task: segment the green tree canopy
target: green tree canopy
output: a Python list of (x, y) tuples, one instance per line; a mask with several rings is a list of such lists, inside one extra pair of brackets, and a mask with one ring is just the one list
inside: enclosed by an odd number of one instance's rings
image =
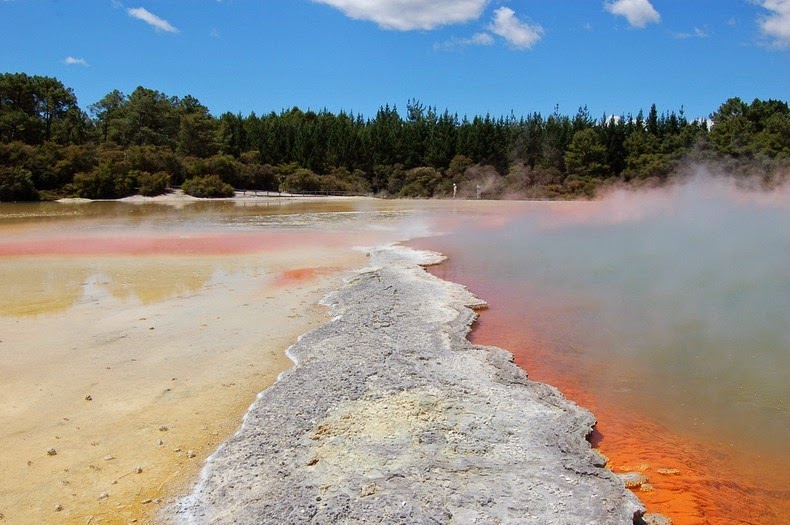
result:
[[(30, 144), (39, 144), (53, 139), (54, 131), (58, 125), (65, 126), (70, 122), (74, 125), (80, 125), (82, 120), (73, 90), (66, 87), (57, 79), (44, 76), (29, 76), (24, 73), (0, 73), (0, 140), (4, 142), (21, 141)], [(70, 134), (66, 129), (61, 132), (67, 139)], [(71, 114), (71, 119), (67, 121), (66, 116)], [(74, 118), (75, 111), (78, 117)]]

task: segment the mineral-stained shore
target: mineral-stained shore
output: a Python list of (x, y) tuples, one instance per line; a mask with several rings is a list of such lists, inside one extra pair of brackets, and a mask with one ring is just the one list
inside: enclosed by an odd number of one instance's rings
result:
[(594, 415), (564, 398), (554, 387), (528, 380), (505, 350), (472, 345), (465, 339), (481, 302), (461, 286), (432, 277), (420, 265), (438, 262), (439, 256), (392, 246), (371, 250), (370, 265), (329, 298), (334, 320), (300, 338), (288, 351), (297, 364), (282, 375), (278, 382), (258, 396), (238, 433), (224, 444), (209, 460), (193, 492), (168, 508), (162, 520), (169, 523), (207, 524), (396, 523), (443, 523), (628, 524), (640, 519), (645, 508), (614, 474), (602, 467), (602, 460), (585, 439), (595, 423)]

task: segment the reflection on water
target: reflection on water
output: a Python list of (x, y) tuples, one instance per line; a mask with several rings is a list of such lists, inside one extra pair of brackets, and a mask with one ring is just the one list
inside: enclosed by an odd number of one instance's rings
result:
[[(140, 503), (174, 495), (198, 471), (201, 460), (231, 434), (256, 393), (270, 384), (289, 363), (283, 351), (298, 336), (323, 321), (325, 312), (316, 304), (328, 287), (338, 286), (344, 273), (365, 264), (364, 256), (350, 247), (398, 236), (399, 226), (374, 210), (317, 200), (314, 207), (196, 203), (179, 207), (117, 203), (0, 205), (0, 439), (5, 453), (0, 455), (0, 521), (12, 523), (51, 523), (54, 505), (59, 505), (58, 522), (119, 522), (150, 521), (145, 512), (156, 513), (156, 505)], [(49, 447), (58, 450), (56, 458), (45, 455)], [(145, 473), (129, 476), (137, 464)], [(103, 490), (111, 494), (111, 499), (97, 499)], [(328, 218), (321, 222), (322, 201)]]
[[(651, 466), (651, 482), (662, 489), (641, 497), (672, 515), (676, 523), (714, 523), (774, 522), (790, 511), (787, 439), (790, 428), (788, 371), (790, 364), (790, 194), (778, 199), (733, 192), (728, 186), (693, 185), (645, 194), (620, 193), (594, 203), (530, 203), (496, 228), (469, 226), (441, 238), (422, 241), (419, 245), (445, 251), (451, 259), (435, 273), (462, 282), (492, 305), (481, 316), (474, 340), (509, 348), (533, 379), (553, 383), (572, 398), (594, 410), (601, 420), (596, 441), (623, 467)], [(658, 467), (680, 467), (684, 474), (673, 479), (656, 473)]]
[(84, 269), (68, 266), (48, 265), (44, 267), (36, 267), (26, 260), (21, 262), (15, 261), (4, 261), (2, 265), (2, 273), (1, 283), (4, 291), (0, 296), (0, 316), (19, 316), (34, 315), (45, 312), (56, 312), (66, 310), (79, 300), (83, 293), (82, 286), (88, 276)]
[(217, 273), (257, 273), (266, 253), (285, 250), (366, 246), (424, 235), (443, 222), (436, 217), (458, 217), (464, 214), (458, 210), (428, 218), (434, 209), (446, 210), (446, 203), (368, 200), (364, 199), (334, 200), (243, 199), (235, 201), (178, 201), (169, 203), (129, 202), (1, 203), (0, 211), (0, 316), (25, 316), (65, 311), (81, 301), (89, 300), (88, 291), (98, 288), (120, 301), (135, 300), (145, 304), (196, 292), (207, 285)]
[(403, 214), (398, 204), (388, 210), (388, 206), (364, 205), (350, 201), (287, 201), (269, 200), (232, 202), (233, 201), (189, 201), (178, 206), (162, 203), (87, 202), (83, 203), (3, 203), (0, 207), (0, 223), (4, 229), (15, 228), (21, 230), (46, 223), (55, 224), (68, 224), (71, 228), (100, 229), (108, 230), (138, 227), (154, 231), (189, 227), (203, 231), (207, 229), (225, 230), (227, 225), (237, 228), (248, 226), (270, 225), (290, 227), (301, 227), (323, 223), (342, 223), (353, 222), (366, 213), (376, 213), (378, 219), (387, 218), (385, 214), (396, 216)]
[(354, 240), (364, 245), (401, 239), (407, 230), (425, 233), (424, 226), (416, 227), (407, 218), (402, 205), (370, 204), (363, 201), (321, 200), (307, 202), (260, 199), (241, 201), (188, 201), (177, 206), (166, 204), (112, 202), (0, 204), (0, 284), (5, 292), (0, 297), (0, 316), (25, 316), (64, 311), (81, 301), (90, 300), (89, 291), (98, 287), (120, 301), (135, 300), (145, 304), (195, 292), (206, 286), (217, 272), (255, 274), (257, 266), (256, 257), (275, 251), (352, 244)]

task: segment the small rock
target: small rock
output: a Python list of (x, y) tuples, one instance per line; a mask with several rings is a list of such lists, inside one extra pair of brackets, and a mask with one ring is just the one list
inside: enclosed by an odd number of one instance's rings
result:
[(62, 511), (64, 507), (60, 504), (56, 504), (54, 507), (54, 509), (57, 513), (58, 512)]
[(159, 427), (159, 431), (167, 431), (169, 430), (167, 426), (166, 425), (162, 425)]
[(676, 475), (680, 474), (680, 470), (673, 468), (661, 468), (656, 470), (658, 473), (664, 475)]
[(143, 471), (142, 467), (139, 467), (139, 466), (135, 468), (134, 472), (137, 474), (141, 474)]
[(178, 453), (182, 451), (183, 450), (179, 447), (175, 448), (174, 447), (173, 452), (174, 452)]
[(626, 472), (628, 473), (618, 474), (617, 475), (624, 483), (626, 487), (631, 488), (638, 487), (649, 480), (642, 474), (638, 472)]
[(103, 458), (106, 461), (110, 461), (114, 459), (115, 459), (112, 455), (108, 455)]
[(85, 398), (86, 401), (92, 401), (92, 396), (90, 395), (86, 395)]
[(669, 518), (661, 514), (647, 513), (642, 518), (642, 523), (645, 525), (672, 525), (673, 521)]
[(105, 499), (109, 497), (109, 494), (106, 492), (102, 492), (99, 496), (99, 498), (100, 500)]
[(648, 483), (643, 483), (640, 487), (640, 491), (643, 492), (650, 492), (654, 490), (654, 486)]
[(197, 455), (196, 454), (193, 450), (188, 450), (187, 453), (187, 457), (189, 458), (193, 458)]
[(57, 455), (57, 450), (53, 448), (51, 448), (47, 450), (47, 455), (52, 456)]
[(593, 448), (592, 451), (594, 452), (595, 456), (593, 464), (598, 467), (604, 467), (609, 463), (609, 458), (605, 455), (598, 449)]
[(364, 486), (360, 488), (359, 495), (361, 497), (366, 497), (374, 495), (377, 493), (379, 487), (375, 483), (371, 483)]
[(141, 502), (143, 504), (148, 504), (152, 502), (152, 499), (146, 499)]

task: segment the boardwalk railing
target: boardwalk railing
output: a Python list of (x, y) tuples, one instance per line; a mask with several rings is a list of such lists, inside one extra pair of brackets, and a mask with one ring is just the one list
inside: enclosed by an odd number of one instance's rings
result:
[(268, 197), (309, 197), (313, 196), (317, 197), (326, 196), (365, 196), (369, 194), (360, 192), (344, 191), (312, 191), (290, 192), (285, 192), (266, 190), (256, 190), (236, 189), (235, 191), (244, 195), (248, 195)]

